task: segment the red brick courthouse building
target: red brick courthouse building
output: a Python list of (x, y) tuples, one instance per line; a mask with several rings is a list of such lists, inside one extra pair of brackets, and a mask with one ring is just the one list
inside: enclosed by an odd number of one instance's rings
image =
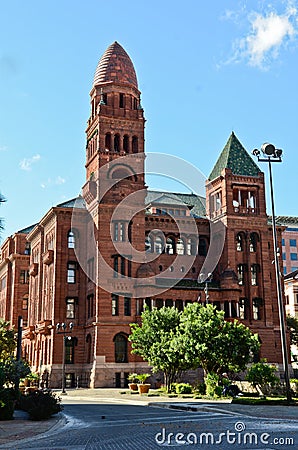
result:
[[(181, 311), (188, 302), (208, 301), (224, 311), (227, 319), (238, 318), (260, 336), (262, 357), (266, 357), (269, 362), (281, 364), (280, 332), (273, 260), (272, 230), (266, 213), (264, 175), (232, 132), (206, 183), (206, 198), (193, 194), (166, 193), (147, 190), (144, 178), (144, 134), (145, 120), (133, 63), (123, 48), (115, 41), (105, 52), (97, 66), (90, 95), (91, 109), (86, 132), (86, 182), (82, 190), (82, 196), (51, 208), (37, 224), (14, 234), (2, 244), (0, 264), (0, 315), (16, 326), (18, 315), (23, 316), (23, 355), (41, 376), (46, 373), (51, 387), (61, 387), (62, 352), (64, 335), (57, 332), (57, 324), (66, 323), (65, 356), (66, 378), (69, 385), (79, 380), (80, 385), (94, 387), (123, 386), (128, 373), (147, 370), (141, 359), (131, 354), (128, 339), (131, 323), (139, 320), (145, 304), (149, 307), (176, 306)], [(74, 328), (68, 332), (70, 322)], [(279, 241), (282, 230), (278, 229)]]

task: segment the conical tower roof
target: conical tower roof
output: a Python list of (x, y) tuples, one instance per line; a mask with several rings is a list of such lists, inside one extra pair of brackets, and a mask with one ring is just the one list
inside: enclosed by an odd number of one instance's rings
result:
[(122, 84), (128, 84), (132, 85), (138, 90), (138, 86), (136, 74), (133, 64), (129, 56), (122, 46), (118, 42), (114, 41), (106, 50), (102, 56), (97, 66), (94, 77), (93, 83), (93, 87), (99, 84), (107, 82), (114, 82)]
[(255, 162), (242, 145), (234, 133), (232, 132), (226, 144), (213, 168), (209, 176), (209, 181), (219, 177), (223, 169), (227, 168), (231, 170), (234, 175), (251, 176), (258, 176), (261, 171)]

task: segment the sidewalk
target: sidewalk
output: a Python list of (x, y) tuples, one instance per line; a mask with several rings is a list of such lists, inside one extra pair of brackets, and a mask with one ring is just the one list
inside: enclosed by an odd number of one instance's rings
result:
[[(221, 412), (226, 414), (250, 416), (264, 418), (281, 419), (298, 421), (298, 406), (269, 406), (261, 405), (257, 406), (232, 404), (230, 399), (207, 401), (202, 399), (176, 398), (171, 398), (155, 396), (149, 396), (129, 393), (129, 389), (112, 388), (108, 389), (100, 388), (98, 389), (69, 389), (66, 396), (62, 398), (62, 402), (87, 401), (92, 401), (102, 403), (107, 403), (139, 405), (165, 408), (195, 412), (197, 411), (214, 412)], [(63, 414), (60, 413), (45, 421), (30, 421), (26, 412), (20, 411), (15, 411), (14, 420), (10, 421), (0, 421), (0, 447), (5, 448), (2, 446), (9, 442), (13, 442), (20, 439), (31, 438), (39, 434), (50, 433), (60, 428), (66, 423)]]

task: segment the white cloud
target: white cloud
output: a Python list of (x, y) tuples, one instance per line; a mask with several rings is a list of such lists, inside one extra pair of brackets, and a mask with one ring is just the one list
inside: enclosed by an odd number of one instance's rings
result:
[(65, 179), (60, 176), (58, 176), (54, 179), (50, 178), (49, 177), (47, 181), (41, 183), (41, 187), (44, 189), (51, 186), (56, 185), (61, 185), (65, 183), (66, 181)]
[[(297, 35), (297, 24), (298, 12), (294, 1), (288, 0), (284, 13), (279, 13), (268, 5), (268, 10), (262, 13), (254, 11), (248, 14), (247, 18), (249, 22), (249, 30), (247, 34), (233, 43), (233, 55), (227, 63), (235, 62), (246, 61), (249, 65), (263, 69), (268, 69), (272, 60), (276, 59), (279, 55), (282, 48), (285, 48), (290, 41), (294, 41)], [(230, 10), (225, 17), (233, 20), (234, 16)]]
[(30, 158), (24, 158), (24, 159), (20, 161), (19, 165), (22, 170), (28, 171), (32, 170), (32, 164), (36, 163), (37, 162), (41, 159), (41, 156), (38, 154), (37, 154)]

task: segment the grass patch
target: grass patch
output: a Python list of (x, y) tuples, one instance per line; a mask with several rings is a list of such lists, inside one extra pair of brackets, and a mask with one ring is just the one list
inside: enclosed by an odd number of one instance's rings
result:
[[(260, 398), (252, 397), (239, 397), (237, 398), (233, 398), (232, 403), (235, 404), (256, 405), (277, 405), (275, 406), (284, 405), (284, 406), (288, 405), (287, 399), (280, 397), (268, 397), (264, 398), (258, 397)], [(298, 406), (298, 402), (297, 399), (293, 399), (293, 400), (290, 405), (293, 406)]]

